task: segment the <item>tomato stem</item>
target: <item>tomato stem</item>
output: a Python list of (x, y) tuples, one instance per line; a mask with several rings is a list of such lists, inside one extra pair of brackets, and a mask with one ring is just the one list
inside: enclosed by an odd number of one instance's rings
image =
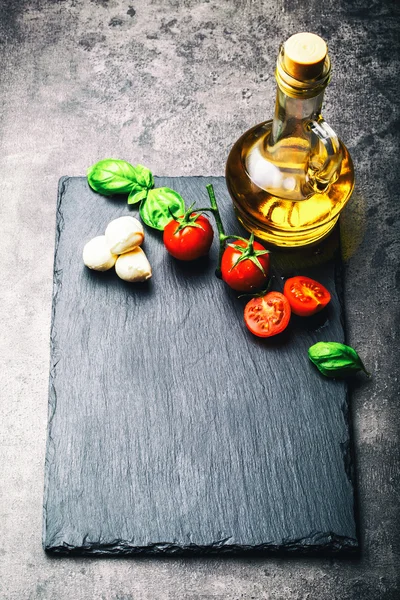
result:
[(194, 202), (185, 212), (183, 216), (174, 217), (169, 207), (169, 211), (171, 215), (178, 224), (178, 225), (175, 231), (175, 234), (187, 227), (191, 227), (203, 229), (203, 228), (200, 224), (196, 222), (199, 217), (201, 213), (197, 210), (193, 211), (195, 204)]
[(228, 238), (233, 236), (226, 236), (217, 203), (216, 201), (214, 189), (212, 184), (207, 184), (206, 188), (209, 196), (211, 207), (211, 211), (213, 214), (216, 222), (219, 238), (219, 253), (218, 266), (216, 270), (216, 276), (221, 279), (221, 266), (222, 256), (225, 249), (225, 243)]
[(253, 241), (254, 243), (254, 233), (251, 234), (250, 239), (246, 239), (240, 236), (234, 235), (226, 235), (224, 229), (216, 199), (214, 189), (212, 184), (207, 184), (206, 186), (210, 200), (211, 208), (200, 208), (195, 210), (199, 211), (212, 212), (216, 222), (219, 238), (219, 253), (218, 266), (215, 273), (218, 278), (221, 278), (221, 268), (222, 256), (226, 246), (226, 242), (228, 239), (239, 240), (245, 243), (246, 245), (242, 251), (242, 256), (237, 260), (239, 262), (248, 258), (254, 262), (262, 272), (265, 275), (264, 269), (258, 259), (258, 256), (270, 252), (266, 250), (254, 250)]

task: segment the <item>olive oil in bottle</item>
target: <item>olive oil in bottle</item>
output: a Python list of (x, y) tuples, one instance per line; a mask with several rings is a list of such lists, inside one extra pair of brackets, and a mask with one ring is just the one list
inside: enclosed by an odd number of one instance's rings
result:
[(273, 245), (285, 247), (295, 247), (315, 243), (327, 235), (334, 226), (354, 187), (354, 174), (352, 162), (347, 149), (321, 115), (324, 92), (330, 78), (331, 68), (326, 44), (319, 36), (308, 33), (300, 33), (289, 38), (281, 48), (277, 61), (276, 76), (278, 86), (274, 119), (257, 125), (242, 135), (230, 152), (226, 167), (226, 180), (238, 219), (246, 229)]

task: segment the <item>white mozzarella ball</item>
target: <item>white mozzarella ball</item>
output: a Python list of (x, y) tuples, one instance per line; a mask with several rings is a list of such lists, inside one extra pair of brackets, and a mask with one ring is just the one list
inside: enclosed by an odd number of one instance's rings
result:
[(129, 216), (123, 216), (110, 222), (106, 229), (105, 234), (110, 251), (114, 254), (122, 254), (128, 252), (138, 246), (141, 245), (144, 239), (144, 230), (142, 225), (136, 218)]
[(151, 267), (145, 254), (141, 248), (137, 247), (135, 249), (129, 252), (125, 253), (118, 257), (115, 266), (117, 275), (123, 280), (131, 282), (139, 282), (144, 281), (150, 278), (152, 274)]
[(105, 236), (104, 235), (98, 236), (89, 241), (84, 247), (83, 252), (83, 263), (90, 269), (100, 271), (106, 271), (113, 267), (117, 259), (115, 254), (111, 253)]

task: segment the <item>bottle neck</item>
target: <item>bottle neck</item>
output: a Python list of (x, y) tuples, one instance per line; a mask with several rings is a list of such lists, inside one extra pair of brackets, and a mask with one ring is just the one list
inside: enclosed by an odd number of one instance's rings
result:
[(277, 82), (277, 96), (275, 113), (271, 135), (269, 143), (272, 146), (279, 142), (282, 138), (293, 137), (309, 139), (308, 126), (310, 122), (317, 121), (320, 116), (325, 88), (329, 83), (331, 72), (331, 66), (329, 56), (325, 57), (319, 73), (313, 79), (297, 79), (288, 71), (285, 56), (285, 45), (282, 45), (278, 56), (275, 74)]
[(292, 97), (287, 95), (278, 85), (275, 111), (269, 143), (270, 146), (274, 145), (284, 138), (292, 137), (299, 138), (304, 138), (307, 133), (307, 126), (309, 122), (318, 120), (321, 112), (324, 94), (324, 89), (317, 95), (311, 98)]

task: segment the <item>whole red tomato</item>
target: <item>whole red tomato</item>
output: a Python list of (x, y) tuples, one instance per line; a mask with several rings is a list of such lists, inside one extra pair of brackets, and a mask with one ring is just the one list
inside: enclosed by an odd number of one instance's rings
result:
[(172, 220), (164, 227), (163, 241), (167, 250), (174, 258), (184, 261), (190, 261), (201, 257), (207, 254), (212, 244), (214, 233), (211, 225), (209, 221), (205, 216), (194, 213), (192, 213)]
[(240, 239), (227, 245), (222, 257), (221, 268), (222, 279), (234, 290), (244, 292), (252, 292), (263, 288), (267, 282), (270, 262), (269, 253), (262, 245), (254, 241), (253, 234), (248, 241)]
[(279, 292), (269, 292), (264, 296), (251, 299), (247, 304), (244, 311), (244, 317), (247, 328), (255, 335), (259, 337), (270, 337), (281, 333), (287, 326), (290, 320), (291, 310), (289, 302), (285, 296)]

